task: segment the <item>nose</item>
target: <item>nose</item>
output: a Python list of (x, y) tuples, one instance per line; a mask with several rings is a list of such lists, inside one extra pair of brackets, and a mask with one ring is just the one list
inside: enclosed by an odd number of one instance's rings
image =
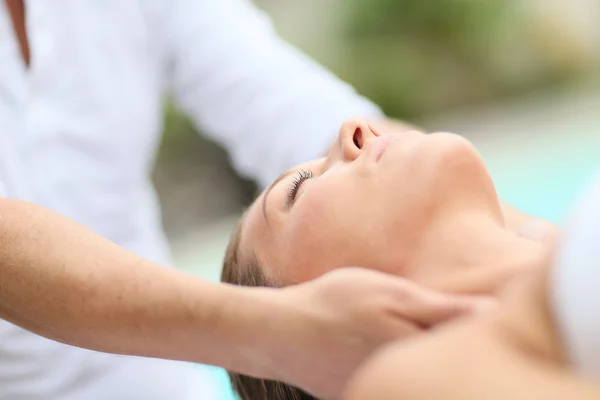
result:
[(359, 118), (353, 118), (343, 123), (340, 129), (338, 139), (342, 157), (346, 161), (353, 161), (357, 159), (369, 143), (379, 135), (372, 130), (366, 120)]

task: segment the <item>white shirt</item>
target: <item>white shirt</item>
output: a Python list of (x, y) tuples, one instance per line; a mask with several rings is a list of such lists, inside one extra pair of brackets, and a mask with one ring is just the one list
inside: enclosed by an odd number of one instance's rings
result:
[(566, 227), (553, 267), (552, 281), (553, 305), (559, 329), (572, 362), (577, 371), (587, 376), (600, 380), (600, 172), (596, 180), (585, 193), (577, 205)]
[[(235, 167), (264, 185), (289, 166), (325, 154), (343, 120), (354, 115), (380, 117), (382, 112), (324, 69), (277, 38), (267, 17), (246, 0), (26, 0), (26, 19), (31, 55), (30, 68), (25, 66), (3, 0), (0, 4), (0, 190), (12, 197), (30, 200), (69, 216), (123, 246), (159, 263), (169, 264), (170, 258), (160, 221), (159, 209), (150, 176), (162, 128), (163, 106), (168, 93), (206, 133), (229, 149)], [(177, 400), (191, 398), (210, 399), (187, 364), (112, 356), (77, 349), (37, 337), (4, 322), (0, 326), (0, 399), (106, 400), (111, 399)]]

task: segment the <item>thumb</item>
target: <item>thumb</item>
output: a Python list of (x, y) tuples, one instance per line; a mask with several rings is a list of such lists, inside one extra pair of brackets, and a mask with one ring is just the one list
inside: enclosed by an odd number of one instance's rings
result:
[(403, 288), (404, 292), (399, 300), (398, 308), (399, 312), (402, 316), (419, 324), (425, 326), (432, 326), (458, 317), (487, 311), (493, 309), (497, 303), (492, 297), (448, 294), (425, 288), (419, 285), (415, 284)]

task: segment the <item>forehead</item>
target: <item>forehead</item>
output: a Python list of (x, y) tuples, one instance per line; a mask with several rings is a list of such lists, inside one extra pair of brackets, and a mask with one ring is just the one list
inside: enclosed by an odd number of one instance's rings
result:
[[(241, 251), (253, 251), (262, 263), (269, 263), (275, 259), (277, 250), (281, 241), (281, 234), (287, 218), (287, 214), (273, 212), (283, 206), (283, 199), (282, 190), (285, 191), (289, 180), (293, 178), (295, 172), (304, 169), (309, 169), (316, 174), (322, 173), (323, 166), (325, 162), (326, 158), (322, 158), (301, 164), (285, 172), (281, 175), (289, 174), (289, 176), (280, 181), (273, 187), (268, 188), (259, 195), (249, 208), (242, 222), (239, 247)], [(264, 198), (266, 193), (271, 188), (266, 206), (266, 211), (269, 216), (269, 223), (265, 220), (262, 207)]]
[(263, 191), (249, 208), (246, 213), (240, 229), (240, 242), (239, 246), (241, 251), (256, 250), (256, 247), (260, 247), (259, 243), (266, 239), (270, 228), (264, 218), (262, 211), (262, 202), (265, 193)]
[[(264, 190), (252, 204), (249, 208), (246, 213), (240, 229), (239, 250), (243, 254), (254, 254), (260, 264), (263, 268), (267, 265), (272, 265), (272, 262), (276, 262), (276, 249), (278, 248), (279, 236), (281, 229), (279, 218), (270, 218), (269, 222), (264, 218), (262, 205), (265, 192)], [(270, 196), (274, 197), (268, 200), (267, 209), (272, 208), (271, 203), (277, 196), (275, 187)]]

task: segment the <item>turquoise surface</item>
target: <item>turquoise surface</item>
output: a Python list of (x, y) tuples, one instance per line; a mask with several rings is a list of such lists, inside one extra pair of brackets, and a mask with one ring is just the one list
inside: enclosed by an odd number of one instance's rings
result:
[(215, 381), (217, 386), (221, 388), (220, 393), (218, 393), (216, 398), (212, 399), (197, 399), (200, 400), (236, 400), (237, 398), (231, 389), (230, 382), (226, 372), (219, 368), (212, 367), (201, 365), (197, 367), (202, 370), (202, 372), (210, 375)]
[(561, 224), (568, 215), (574, 202), (589, 182), (599, 166), (599, 146), (570, 146), (567, 142), (559, 147), (546, 146), (542, 153), (524, 160), (517, 156), (506, 162), (488, 162), (488, 167), (493, 178), (499, 195), (503, 200), (520, 210), (532, 215)]

